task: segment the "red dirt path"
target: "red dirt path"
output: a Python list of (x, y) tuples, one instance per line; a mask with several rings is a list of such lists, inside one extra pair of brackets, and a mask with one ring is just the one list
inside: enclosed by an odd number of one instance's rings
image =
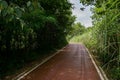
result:
[(70, 44), (68, 45), (56, 55), (51, 59), (42, 65), (40, 66), (29, 74), (22, 79), (20, 80), (101, 80), (91, 60), (88, 53), (83, 45), (77, 44)]

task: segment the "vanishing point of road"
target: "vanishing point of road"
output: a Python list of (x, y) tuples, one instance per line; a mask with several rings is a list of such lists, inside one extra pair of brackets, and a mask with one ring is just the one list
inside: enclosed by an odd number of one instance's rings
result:
[(46, 62), (45, 63), (38, 67), (34, 70), (21, 79), (22, 80), (101, 80), (101, 79), (91, 59), (85, 47), (81, 44), (70, 44), (68, 45), (64, 48), (59, 51), (56, 55)]

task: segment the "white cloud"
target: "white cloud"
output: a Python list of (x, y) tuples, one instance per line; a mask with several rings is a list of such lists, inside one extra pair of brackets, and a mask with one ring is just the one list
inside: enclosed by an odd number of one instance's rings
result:
[(90, 17), (92, 14), (90, 10), (91, 6), (86, 6), (83, 12), (82, 10), (81, 12), (80, 8), (83, 7), (85, 7), (78, 1), (80, 0), (71, 0), (69, 1), (75, 5), (72, 6), (76, 7), (72, 10), (73, 16), (74, 14), (77, 18), (76, 17), (76, 22), (81, 22), (81, 24), (82, 24), (86, 27), (92, 26), (92, 19)]

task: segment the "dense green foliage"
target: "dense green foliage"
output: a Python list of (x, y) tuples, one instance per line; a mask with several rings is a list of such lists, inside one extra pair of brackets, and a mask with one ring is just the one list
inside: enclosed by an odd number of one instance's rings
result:
[(73, 43), (71, 42), (75, 43), (73, 42), (85, 44), (88, 48), (95, 49), (93, 47), (95, 46), (91, 46), (96, 44), (96, 40), (92, 38), (94, 37), (93, 36), (92, 31), (93, 27), (88, 27), (90, 28), (85, 28), (84, 32), (82, 34), (76, 35), (75, 35), (72, 37), (71, 38), (69, 41), (69, 42)]
[(71, 24), (73, 23), (75, 18), (71, 15), (71, 3), (70, 3), (66, 0), (21, 0), (0, 0), (0, 77), (1, 77), (12, 71), (21, 67), (22, 67), (22, 65), (35, 59), (40, 55), (45, 52), (48, 52), (57, 48), (59, 48), (67, 44), (66, 37), (66, 36), (71, 28)]
[(86, 31), (85, 26), (83, 26), (79, 21), (78, 23), (74, 23), (71, 28), (71, 30), (70, 30), (68, 35), (67, 36), (68, 41), (72, 38), (76, 36), (82, 35), (85, 31), (85, 29)]
[(108, 74), (108, 76), (110, 79), (111, 80), (119, 80), (120, 78), (120, 1), (118, 0), (80, 0), (83, 4), (88, 5), (92, 5), (96, 6), (92, 9), (93, 15), (92, 17), (94, 26), (92, 30), (88, 32), (90, 32), (93, 34), (88, 36), (92, 36), (90, 42), (93, 42), (91, 43), (85, 44), (90, 46), (89, 47), (90, 49), (91, 47), (94, 52), (96, 56), (97, 55), (102, 65), (102, 66)]

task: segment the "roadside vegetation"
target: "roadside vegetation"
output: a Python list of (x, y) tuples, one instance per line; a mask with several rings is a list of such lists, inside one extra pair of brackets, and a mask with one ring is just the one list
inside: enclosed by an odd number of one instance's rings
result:
[(38, 58), (43, 55), (47, 55), (50, 51), (53, 51), (64, 46), (68, 43), (66, 39), (66, 36), (71, 29), (71, 25), (72, 25), (75, 19), (74, 15), (73, 17), (71, 12), (72, 4), (67, 0), (22, 0), (0, 0), (0, 80), (4, 77), (23, 67), (25, 64), (37, 59)]
[(103, 68), (107, 75), (109, 79), (110, 80), (119, 80), (120, 78), (120, 1), (118, 0), (86, 0), (80, 0), (80, 2), (87, 6), (88, 5), (94, 5), (94, 8), (91, 9), (93, 13), (92, 20), (93, 18), (93, 27), (87, 28), (83, 34), (77, 35), (71, 38), (70, 41), (71, 42), (81, 42), (85, 44), (94, 55), (98, 61), (99, 61), (102, 68)]
[(71, 42), (81, 42), (85, 44), (93, 54), (98, 61), (99, 61), (101, 66), (105, 71), (110, 80), (119, 80), (120, 78), (120, 1), (118, 0), (80, 0), (80, 2), (87, 6), (88, 5), (94, 5), (94, 8), (90, 9), (93, 13), (92, 20), (93, 18), (93, 26), (88, 28), (86, 28), (80, 23), (74, 23), (75, 19), (75, 16), (72, 16), (71, 7), (72, 9), (72, 4), (67, 0), (0, 0), (0, 79), (4, 80), (2, 78), (13, 73), (17, 70), (21, 68), (26, 64), (31, 62), (32, 61), (37, 59), (44, 55), (48, 55), (50, 52), (60, 48), (68, 44), (67, 39)]
[[(85, 32), (86, 29), (85, 29), (85, 26), (83, 26), (79, 21), (78, 23), (74, 23), (74, 24), (72, 24), (71, 29), (69, 32), (67, 36), (67, 40), (70, 41), (72, 39), (78, 40), (75, 37), (77, 37), (81, 35)], [(74, 42), (76, 42), (74, 41)], [(74, 38), (73, 37), (74, 37)]]

